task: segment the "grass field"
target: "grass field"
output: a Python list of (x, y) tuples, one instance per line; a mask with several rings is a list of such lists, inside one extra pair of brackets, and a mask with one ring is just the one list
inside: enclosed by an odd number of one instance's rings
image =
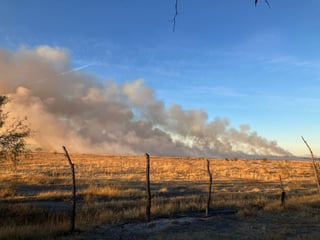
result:
[[(213, 177), (212, 198), (211, 209), (237, 209), (236, 218), (244, 222), (258, 216), (265, 217), (266, 222), (269, 215), (274, 217), (278, 214), (287, 215), (294, 212), (297, 224), (307, 219), (311, 221), (311, 225), (319, 222), (320, 199), (314, 178), (312, 164), (308, 161), (224, 159), (209, 159)], [(15, 165), (6, 161), (1, 162), (0, 175), (0, 239), (40, 239), (69, 238), (68, 232), (70, 223), (70, 214), (72, 206), (72, 179), (70, 166), (64, 155), (60, 153), (32, 153)], [(75, 166), (77, 190), (76, 229), (81, 232), (97, 226), (107, 225), (114, 226), (125, 223), (140, 223), (145, 221), (146, 193), (145, 179), (146, 175), (146, 163), (145, 156), (120, 156), (77, 154), (70, 153)], [(205, 158), (178, 157), (157, 157), (151, 156), (151, 183), (152, 205), (151, 211), (153, 222), (161, 218), (176, 219), (181, 216), (194, 217), (204, 216), (205, 211), (209, 180)], [(287, 196), (285, 207), (280, 207), (280, 195), (282, 191), (280, 183), (280, 176)], [(267, 235), (272, 238), (283, 235)], [(274, 223), (274, 218), (269, 220)], [(166, 236), (160, 235), (160, 239)]]

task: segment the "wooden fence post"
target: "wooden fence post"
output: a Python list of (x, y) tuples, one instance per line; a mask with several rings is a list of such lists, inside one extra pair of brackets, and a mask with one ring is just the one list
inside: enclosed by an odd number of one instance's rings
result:
[(282, 188), (281, 199), (281, 205), (279, 206), (284, 207), (285, 203), (285, 201), (286, 193), (283, 186), (282, 181), (281, 175), (279, 175), (281, 190)]
[(210, 162), (207, 158), (206, 162), (207, 160), (207, 170), (209, 177), (209, 185), (208, 194), (207, 203), (205, 215), (208, 216), (209, 214), (211, 200), (212, 184), (212, 174), (210, 170)]
[(319, 193), (320, 193), (320, 181), (317, 167), (314, 157), (313, 153), (311, 148), (307, 142), (303, 137), (303, 136), (301, 137), (304, 142), (309, 150), (310, 151), (312, 163), (315, 176), (315, 178), (317, 185)]
[(63, 146), (63, 147), (65, 154), (66, 157), (70, 165), (72, 173), (73, 189), (72, 194), (73, 192), (73, 205), (72, 209), (71, 222), (70, 231), (71, 233), (74, 232), (75, 226), (76, 207), (76, 186), (75, 175), (74, 164), (72, 162), (68, 152), (65, 146)]
[(151, 198), (150, 181), (150, 157), (148, 153), (145, 154), (146, 158), (146, 186), (147, 198), (146, 215), (146, 219), (147, 223), (149, 223), (151, 218)]

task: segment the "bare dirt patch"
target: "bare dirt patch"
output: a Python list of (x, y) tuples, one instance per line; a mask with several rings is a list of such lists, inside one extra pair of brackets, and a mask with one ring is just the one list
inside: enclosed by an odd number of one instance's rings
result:
[(320, 225), (318, 217), (314, 218), (306, 218), (302, 219), (299, 212), (290, 212), (274, 213), (260, 212), (256, 216), (244, 217), (233, 215), (219, 215), (206, 218), (196, 217), (185, 217), (169, 219), (157, 219), (148, 224), (144, 223), (129, 223), (114, 225), (102, 225), (86, 231), (75, 234), (63, 239), (120, 239), (149, 239), (147, 240), (168, 239), (182, 240), (189, 239), (319, 239), (320, 235)]

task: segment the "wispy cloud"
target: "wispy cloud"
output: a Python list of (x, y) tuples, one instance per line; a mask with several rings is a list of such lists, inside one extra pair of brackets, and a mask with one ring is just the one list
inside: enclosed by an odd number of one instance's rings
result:
[(277, 56), (272, 56), (265, 59), (264, 59), (263, 63), (266, 69), (272, 71), (293, 71), (295, 72), (300, 70), (319, 71), (320, 69), (320, 60), (313, 60), (300, 58), (296, 56), (290, 55), (279, 55)]
[(227, 97), (236, 98), (241, 97), (245, 97), (249, 96), (249, 95), (234, 88), (229, 87), (225, 86), (208, 87), (200, 86), (193, 86), (191, 87), (182, 87), (180, 90), (185, 93), (197, 94), (214, 96)]
[(267, 95), (263, 96), (262, 94), (262, 97), (270, 102), (272, 102), (276, 105), (278, 105), (278, 108), (282, 108), (287, 110), (291, 108), (291, 109), (296, 110), (297, 108), (300, 109), (300, 115), (301, 113), (302, 112), (315, 112), (320, 113), (320, 108), (319, 110), (320, 102), (320, 98), (315, 97), (299, 96), (301, 97), (293, 96), (272, 95)]

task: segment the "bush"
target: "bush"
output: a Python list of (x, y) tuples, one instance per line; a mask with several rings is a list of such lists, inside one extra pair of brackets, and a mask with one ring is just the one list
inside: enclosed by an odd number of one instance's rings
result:
[(3, 111), (3, 106), (8, 102), (8, 98), (5, 96), (0, 96), (0, 158), (8, 160), (12, 160), (14, 162), (18, 161), (18, 156), (25, 150), (26, 144), (25, 140), (30, 134), (30, 129), (26, 126), (22, 120), (16, 120), (9, 124), (5, 124), (9, 114)]

